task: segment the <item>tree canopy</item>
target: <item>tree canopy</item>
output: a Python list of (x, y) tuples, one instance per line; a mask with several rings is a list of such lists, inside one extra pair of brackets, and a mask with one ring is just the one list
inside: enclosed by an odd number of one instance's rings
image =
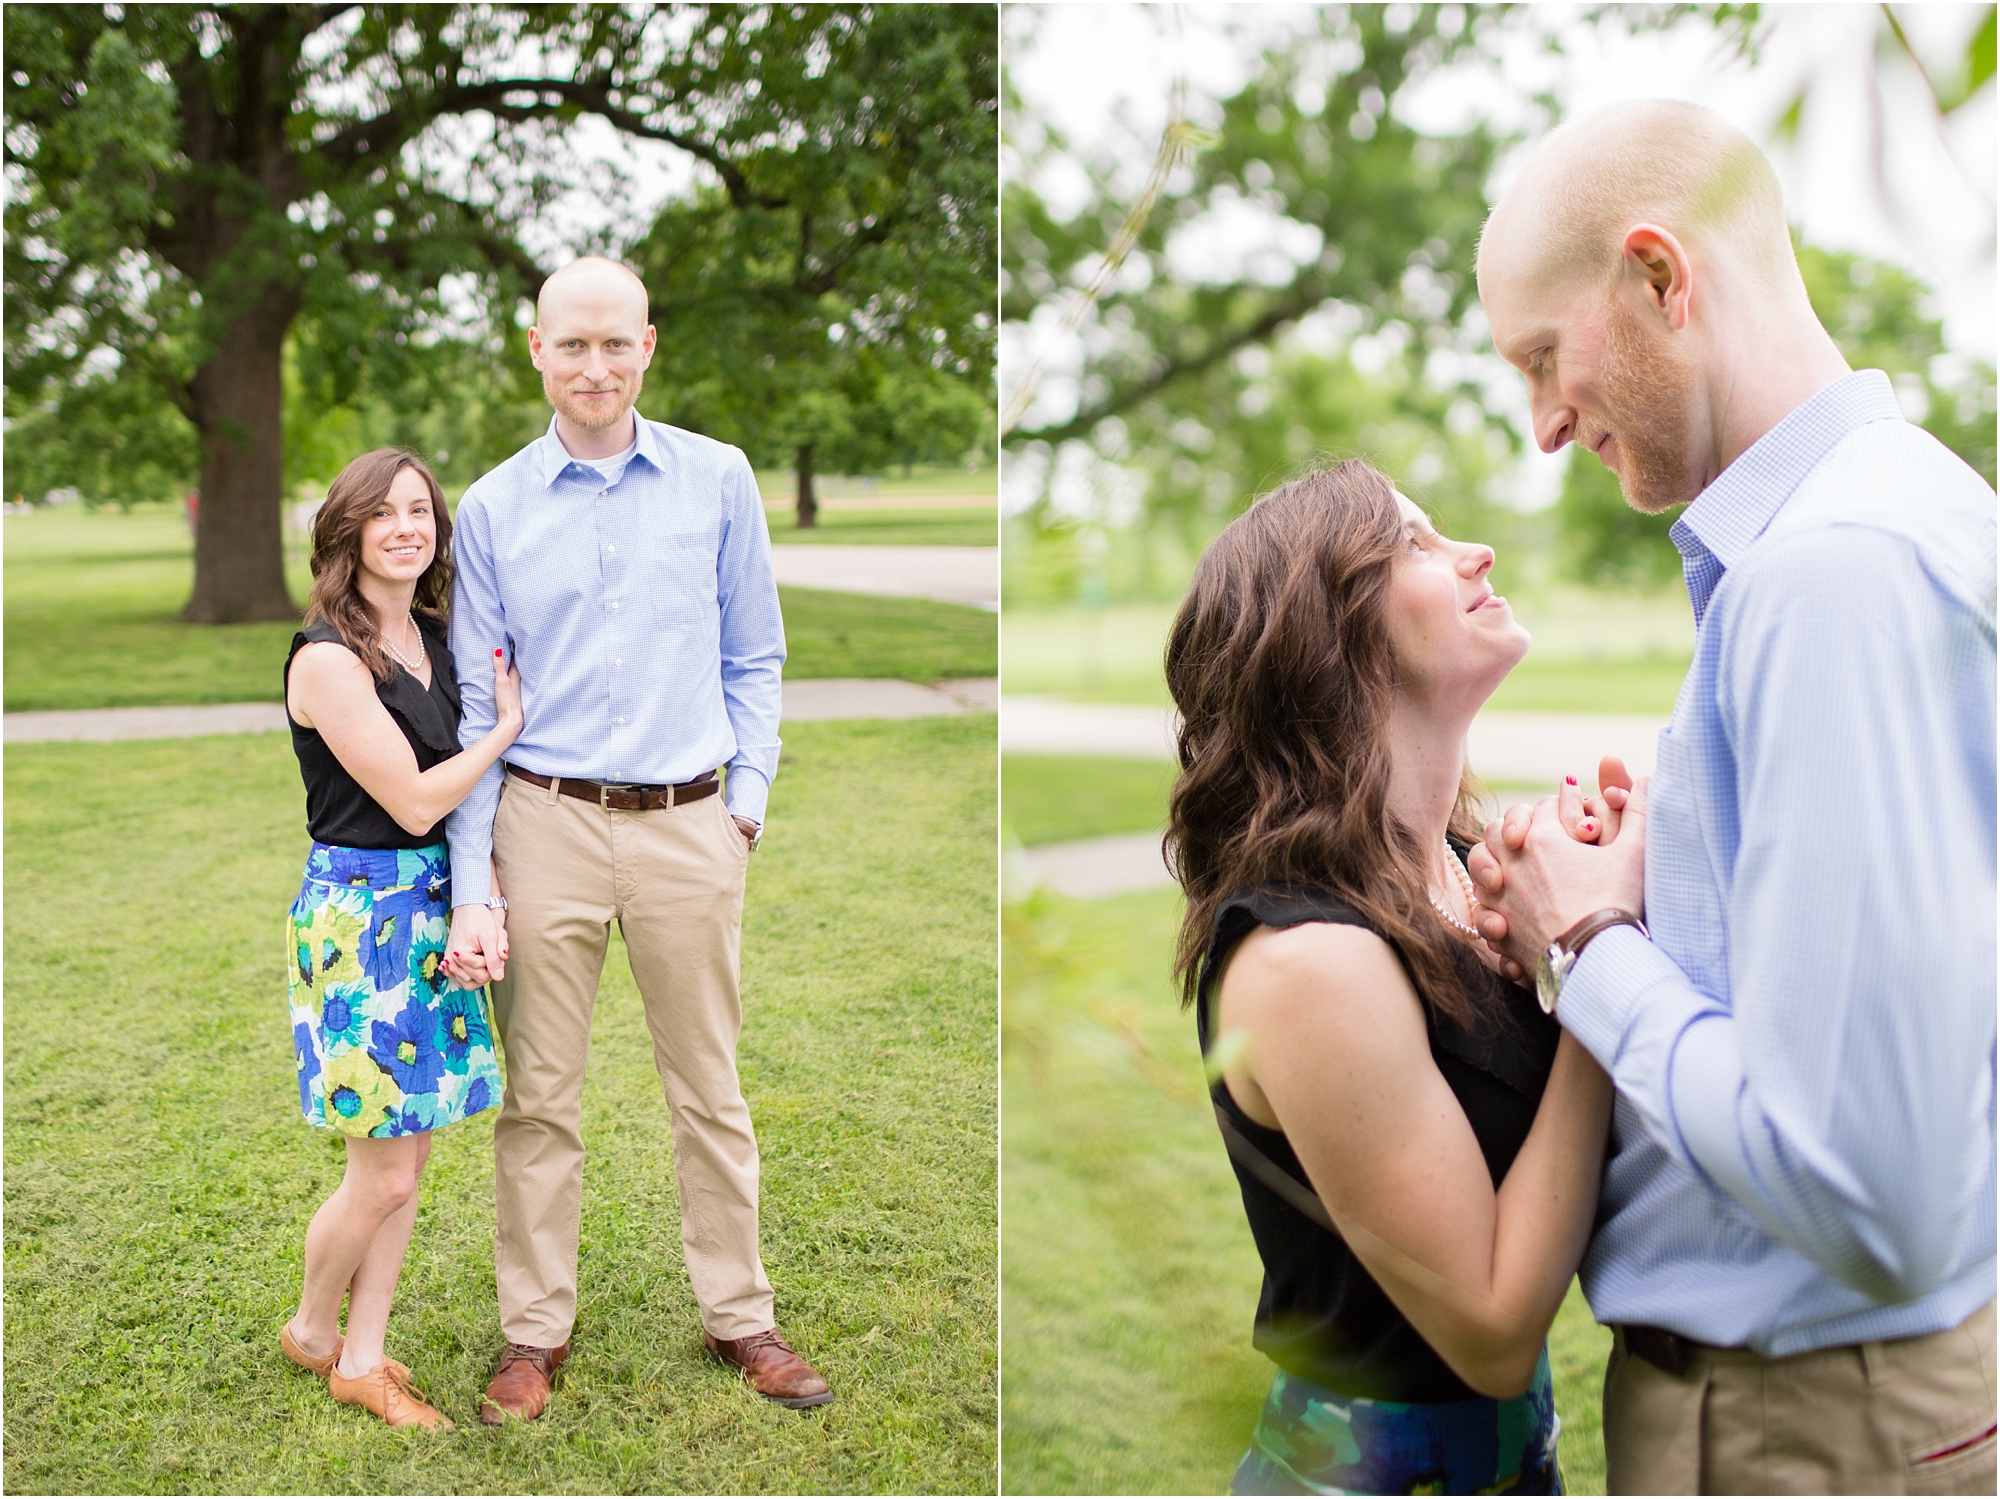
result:
[[(1484, 184), (1506, 139), (1482, 124), (1444, 136), (1417, 131), (1394, 108), (1399, 93), (1494, 40), (1510, 14), (1455, 6), (1327, 6), (1301, 36), (1262, 55), (1242, 89), (1217, 103), (1220, 126), (1184, 167), (1170, 173), (1128, 256), (1081, 330), (1079, 366), (1049, 380), (1006, 438), (1013, 484), (1041, 491), (1029, 521), (1035, 548), (1060, 550), (1075, 514), (1071, 496), (1094, 490), (1097, 520), (1148, 520), (1128, 562), (1142, 591), (1159, 561), (1164, 586), (1217, 526), (1255, 496), (1321, 455), (1364, 453), (1398, 476), (1451, 527), (1487, 523), (1490, 480), (1519, 446), (1511, 427), (1488, 413), (1473, 358), (1486, 340), (1470, 266), (1486, 207)], [(1131, 205), (1111, 162), (1079, 159), (1063, 138), (1010, 98), (1009, 138), (1024, 165), (1003, 184), (1002, 320), (1021, 326), (1068, 303), (1114, 238)], [(1059, 215), (1036, 191), (1037, 168), (1054, 156), (1084, 170), (1090, 193), (1079, 211)], [(1249, 217), (1250, 253), (1218, 253), (1211, 247)], [(1017, 574), (1065, 569), (1053, 554), (1031, 569), (1010, 567), (1008, 587), (1021, 598)]]
[[(130, 481), (158, 493), (196, 471), (202, 496), (190, 619), (221, 620), (288, 616), (279, 542), (286, 409), (435, 401), (446, 383), (507, 362), (497, 386), (473, 378), (490, 419), (523, 405), (513, 312), (546, 270), (526, 249), (524, 232), (581, 173), (565, 133), (585, 115), (692, 156), (712, 200), (746, 215), (792, 215), (829, 285), (865, 308), (870, 257), (885, 240), (864, 185), (870, 155), (892, 146), (933, 166), (979, 136), (980, 120), (934, 111), (902, 134), (872, 130), (858, 89), (829, 64), (863, 54), (876, 25), (891, 24), (907, 41), (954, 24), (945, 7), (808, 6), (386, 5), (39, 5), (10, 16), (6, 32), (7, 389), (12, 477), (60, 472), (78, 488)], [(914, 196), (949, 173), (902, 173)], [(816, 174), (838, 156), (837, 184)]]
[(995, 16), (983, 7), (892, 7), (830, 27), (818, 13), (774, 20), (735, 44), (761, 51), (758, 98), (774, 130), (789, 123), (797, 143), (747, 165), (752, 194), (708, 190), (667, 206), (631, 255), (652, 292), (661, 342), (654, 369), (672, 421), (740, 443), (760, 459), (792, 465), (799, 475), (799, 522), (812, 525), (814, 468), (865, 473), (893, 461), (959, 458), (984, 437), (993, 398), (997, 73)]
[[(1037, 560), (1008, 570), (1009, 598), (1052, 597), (1092, 571), (1065, 552), (1082, 547), (1110, 557), (1125, 591), (1178, 588), (1187, 562), (1220, 524), (1260, 493), (1324, 456), (1366, 455), (1391, 473), (1450, 530), (1532, 549), (1574, 576), (1630, 582), (1679, 572), (1663, 522), (1631, 513), (1600, 464), (1572, 462), (1556, 509), (1527, 516), (1508, 489), (1522, 441), (1519, 379), (1494, 357), (1470, 272), (1494, 162), (1513, 141), (1478, 123), (1442, 133), (1417, 129), (1399, 103), (1455, 66), (1497, 56), (1513, 28), (1539, 25), (1531, 10), (1448, 6), (1324, 6), (1290, 40), (1255, 59), (1243, 87), (1215, 103), (1214, 136), (1166, 179), (1125, 262), (1109, 280), (1006, 442), (1011, 504), (1031, 503), (1008, 540)], [(1116, 161), (1083, 155), (1011, 95), (1006, 136), (1022, 165), (1003, 186), (1002, 321), (1027, 341), (1075, 304), (1133, 211), (1134, 192)], [(1800, 248), (1813, 303), (1855, 364), (1887, 368), (1915, 417), (1992, 480), (1993, 370), (1949, 355), (1921, 285), (1887, 265)], [(1755, 6), (1606, 8), (1609, 23), (1653, 27), (1699, 15), (1741, 46), (1753, 47), (1766, 15)], [(1053, 208), (1036, 189), (1054, 161), (1088, 186), (1080, 208)]]

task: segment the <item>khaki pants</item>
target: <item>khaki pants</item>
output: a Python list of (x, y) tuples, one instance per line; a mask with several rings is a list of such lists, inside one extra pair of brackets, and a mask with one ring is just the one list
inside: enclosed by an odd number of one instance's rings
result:
[(774, 1298), (758, 1253), (759, 1154), (735, 1065), (741, 1015), (738, 986), (741, 914), (748, 850), (718, 794), (670, 810), (615, 812), (507, 777), (496, 817), (493, 846), (501, 886), (509, 900), (507, 978), (494, 988), (494, 1013), (507, 1064), (504, 1103), (495, 1127), (498, 1295), (503, 1333), (509, 1341), (550, 1348), (567, 1340), (575, 1318), (582, 1173), (581, 1100), (592, 1012), (613, 919), (624, 936), (669, 1105), (686, 1265), (706, 1330), (733, 1340), (774, 1326)]
[(1955, 1328), (1926, 1336), (1834, 1348), (1770, 1359), (1745, 1350), (1696, 1352), (1682, 1376), (1669, 1375), (1628, 1351), (1622, 1334), (1616, 1336), (1605, 1379), (1604, 1430), (1609, 1492), (1616, 1494), (1991, 1494), (1995, 1493), (1995, 1310), (1991, 1303)]

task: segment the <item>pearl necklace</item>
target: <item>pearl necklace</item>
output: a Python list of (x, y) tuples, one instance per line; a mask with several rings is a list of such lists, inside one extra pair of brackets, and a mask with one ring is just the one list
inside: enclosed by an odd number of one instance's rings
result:
[[(1469, 873), (1447, 840), (1443, 848), (1466, 898), (1469, 913), (1478, 911), (1479, 902)], [(1473, 927), (1458, 919), (1434, 893), (1427, 891), (1432, 905), (1437, 911), (1454, 929), (1475, 940), (1480, 940), (1480, 933)]]
[(423, 635), (411, 614), (410, 621), (416, 633), (418, 647), (416, 661), (412, 663), (385, 634), (382, 638), (383, 644), (412, 675), (419, 674), (427, 658)]

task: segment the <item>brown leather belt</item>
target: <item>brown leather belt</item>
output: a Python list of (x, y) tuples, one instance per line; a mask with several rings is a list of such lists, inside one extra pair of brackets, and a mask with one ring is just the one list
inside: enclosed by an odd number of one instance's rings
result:
[(1680, 1378), (1692, 1367), (1699, 1354), (1706, 1352), (1739, 1352), (1706, 1343), (1658, 1327), (1632, 1324), (1617, 1324), (1617, 1330), (1624, 1338), (1627, 1350), (1662, 1372)]
[(545, 790), (553, 784), (559, 794), (590, 802), (608, 810), (640, 811), (668, 809), (705, 798), (715, 793), (720, 785), (716, 772), (712, 770), (687, 782), (673, 785), (625, 785), (602, 783), (588, 779), (544, 776), (507, 763), (507, 773)]

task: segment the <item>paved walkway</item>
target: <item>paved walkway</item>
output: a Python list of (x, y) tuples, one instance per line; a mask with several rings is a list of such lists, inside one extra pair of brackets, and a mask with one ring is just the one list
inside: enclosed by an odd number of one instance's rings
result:
[[(1652, 771), (1657, 738), (1668, 719), (1650, 715), (1535, 713), (1487, 711), (1474, 720), (1467, 751), (1474, 770), (1491, 785), (1514, 787), (1554, 786), (1567, 772), (1594, 781), (1598, 757), (1609, 752), (1623, 756), (1634, 775)], [(1175, 755), (1171, 709), (1134, 706), (1067, 703), (1053, 698), (1008, 694), (1002, 701), (1002, 752), (1093, 755), (1171, 759)]]
[(1030, 882), (1066, 896), (1091, 899), (1168, 886), (1174, 883), (1164, 864), (1160, 830), (1141, 833), (1113, 835), (1025, 849), (1019, 856)]
[(775, 544), (771, 548), (776, 579), (781, 585), (925, 599), (995, 610), (999, 608), (999, 551), (998, 547)]
[[(4, 715), (4, 743), (13, 744), (58, 741), (115, 741), (283, 731), (288, 727), (283, 706), (274, 702), (187, 707), (127, 708), (57, 712), (24, 712)], [(997, 679), (963, 679), (928, 687), (895, 679), (817, 679), (783, 683), (783, 719), (790, 722), (868, 718), (895, 719), (995, 711), (999, 698)]]
[[(1552, 790), (1565, 773), (1593, 782), (1600, 755), (1619, 753), (1635, 775), (1653, 769), (1658, 735), (1668, 720), (1650, 715), (1548, 714), (1488, 711), (1475, 720), (1467, 749), (1472, 766), (1489, 785), (1505, 788), (1504, 801), (1529, 788)], [(1074, 704), (1043, 697), (1008, 695), (1001, 702), (1002, 752), (1170, 759), (1175, 755), (1171, 710), (1138, 706)], [(1027, 849), (1020, 857), (1030, 880), (1069, 897), (1095, 898), (1172, 885), (1160, 852), (1160, 831), (1094, 838)]]

